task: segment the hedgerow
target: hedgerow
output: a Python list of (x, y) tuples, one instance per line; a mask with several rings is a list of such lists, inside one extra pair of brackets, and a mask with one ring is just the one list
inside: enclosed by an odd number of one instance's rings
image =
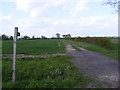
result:
[(111, 44), (111, 42), (110, 38), (104, 37), (76, 37), (74, 38), (68, 38), (75, 41), (77, 41), (84, 42), (94, 44), (100, 46), (100, 47), (109, 48)]

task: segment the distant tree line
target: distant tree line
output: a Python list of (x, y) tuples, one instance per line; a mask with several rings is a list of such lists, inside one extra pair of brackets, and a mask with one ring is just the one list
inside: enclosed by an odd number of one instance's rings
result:
[[(48, 38), (45, 36), (37, 37), (33, 36), (31, 37), (27, 35), (23, 36), (17, 38), (20, 40), (35, 40), (44, 39), (48, 39), (50, 38)], [(66, 34), (62, 35), (62, 38), (61, 35), (58, 33), (56, 33), (56, 37), (51, 37), (50, 39), (57, 39), (67, 38), (71, 38), (71, 34)], [(13, 36), (7, 36), (9, 35), (2, 34), (1, 36), (0, 34), (0, 39), (5, 40), (13, 40)]]
[(26, 35), (18, 39), (27, 40), (36, 40), (43, 39), (47, 39), (47, 37), (45, 36), (38, 37), (32, 36), (32, 38), (30, 38), (30, 37)]
[(0, 36), (0, 39), (5, 40), (13, 40), (13, 36), (8, 36), (4, 34)]
[(69, 34), (65, 34), (64, 33), (63, 38), (71, 38), (71, 35)]
[[(61, 36), (63, 37), (62, 38), (71, 38), (71, 34), (65, 34)], [(60, 34), (58, 33), (56, 33), (56, 38), (61, 38)]]
[[(18, 39), (23, 40), (29, 40), (42, 39), (47, 39), (47, 37), (43, 36), (42, 35), (40, 39), (40, 37), (36, 37), (36, 39), (34, 35), (31, 39), (30, 36), (24, 35), (26, 36), (20, 37), (18, 37)], [(2, 35), (0, 35), (0, 39), (5, 40), (13, 40), (13, 36), (9, 36), (4, 34)]]

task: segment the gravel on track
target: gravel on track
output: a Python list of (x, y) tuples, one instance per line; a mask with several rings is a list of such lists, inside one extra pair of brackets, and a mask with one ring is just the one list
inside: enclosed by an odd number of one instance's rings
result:
[[(118, 60), (114, 60), (108, 57), (103, 55), (103, 54), (87, 50), (82, 51), (78, 51), (73, 48), (72, 45), (68, 44), (65, 44), (67, 52), (67, 54), (66, 55), (75, 57), (74, 59), (70, 60), (79, 70), (79, 71), (85, 75), (95, 79), (96, 82), (94, 83), (97, 83), (101, 86), (99, 87), (106, 88), (117, 88), (118, 86)], [(94, 85), (90, 86), (93, 87), (94, 87)]]

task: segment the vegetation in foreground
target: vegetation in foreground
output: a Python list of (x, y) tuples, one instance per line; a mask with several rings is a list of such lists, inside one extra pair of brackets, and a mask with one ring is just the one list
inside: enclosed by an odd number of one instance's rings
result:
[[(62, 45), (64, 44), (59, 41), (61, 40), (51, 39), (47, 39), (43, 40), (18, 40), (17, 47), (17, 54), (21, 54), (34, 55), (49, 55), (57, 53), (63, 53), (65, 52), (64, 48), (65, 49), (64, 45)], [(13, 52), (13, 41), (11, 40), (3, 40), (2, 45), (2, 54), (12, 54)]]
[(92, 80), (88, 79), (84, 76), (79, 73), (78, 72), (77, 70), (68, 60), (72, 58), (73, 57), (63, 56), (58, 56), (54, 58), (42, 59), (37, 59), (31, 60), (33, 59), (23, 60), (25, 59), (19, 60), (17, 62), (17, 71), (16, 76), (17, 74), (17, 79), (15, 84), (11, 82), (12, 70), (12, 60), (3, 60), (2, 64), (3, 74), (3, 88), (72, 88), (76, 86), (86, 87), (84, 86), (88, 84), (87, 83), (91, 81)]
[(75, 44), (79, 46), (87, 49), (93, 51), (103, 53), (103, 54), (112, 58), (120, 60), (120, 55), (119, 57), (118, 52), (120, 48), (120, 47), (119, 43), (111, 43), (109, 46), (109, 48), (103, 48), (99, 46), (88, 43), (75, 41), (70, 40), (66, 40), (68, 43)]

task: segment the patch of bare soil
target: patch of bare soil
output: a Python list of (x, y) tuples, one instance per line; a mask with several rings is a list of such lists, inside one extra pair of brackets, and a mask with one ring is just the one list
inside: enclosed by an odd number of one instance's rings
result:
[[(47, 58), (51, 57), (62, 56), (66, 54), (57, 53), (56, 54), (48, 55), (31, 55), (19, 54), (17, 55), (17, 59), (21, 59), (34, 58)], [(1, 56), (3, 57), (1, 58), (11, 58), (12, 59), (13, 58), (13, 54), (5, 54)]]
[(87, 51), (87, 50), (74, 44), (71, 45), (77, 48), (82, 51)]
[(68, 53), (74, 51), (76, 51), (76, 49), (72, 48), (72, 45), (67, 45), (66, 50)]

